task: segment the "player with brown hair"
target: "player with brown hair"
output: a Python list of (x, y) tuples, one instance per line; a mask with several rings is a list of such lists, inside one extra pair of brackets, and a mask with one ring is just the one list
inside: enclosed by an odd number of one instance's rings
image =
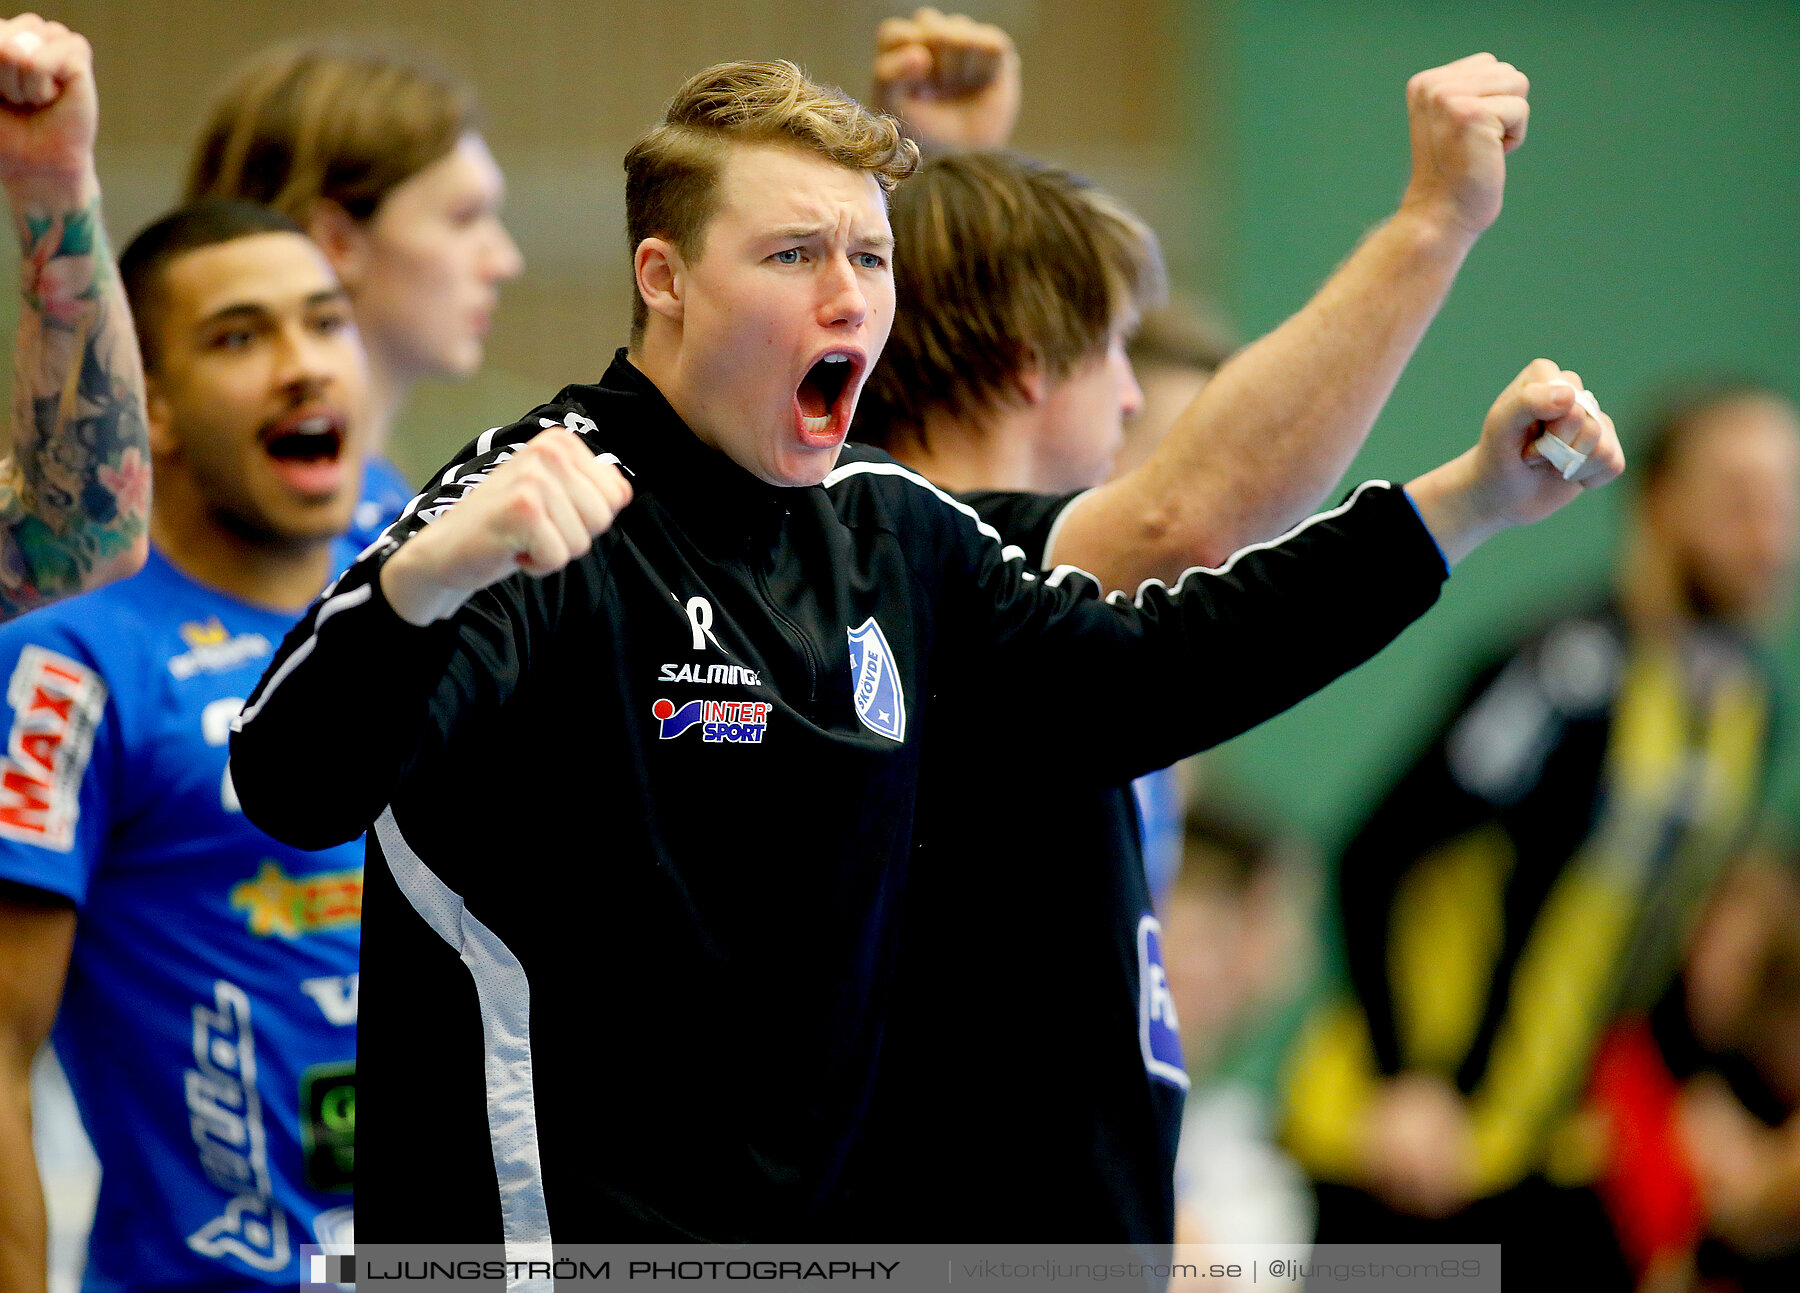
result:
[(414, 388), (422, 380), (466, 377), (479, 368), (500, 285), (522, 272), (523, 260), (499, 218), (505, 180), (482, 136), (479, 106), (470, 85), (408, 51), (364, 44), (306, 41), (272, 47), (245, 63), (227, 80), (201, 131), (185, 190), (187, 197), (230, 196), (276, 208), (296, 221), (319, 243), (351, 296), (370, 363), (369, 467), (352, 537), (367, 542), (396, 516), (414, 492), (383, 453), (390, 431)]
[[(970, 506), (1044, 575), (1072, 564), (1123, 596), (1276, 535), (1317, 504), (1346, 468), (1480, 233), (1499, 214), (1508, 154), (1526, 135), (1526, 77), (1486, 54), (1415, 75), (1406, 94), (1414, 150), (1411, 181), (1400, 206), (1291, 320), (1225, 362), (1133, 471), (1112, 474), (1124, 423), (1143, 401), (1126, 349), (1138, 320), (1162, 299), (1163, 266), (1155, 235), (1122, 203), (1071, 171), (1004, 152), (966, 151), (937, 155), (895, 195), (897, 321), (856, 430)], [(1167, 784), (1092, 784), (1055, 744), (1023, 749), (997, 761), (975, 732), (946, 744), (938, 794), (921, 797), (920, 854), (910, 878), (882, 1076), (852, 1203), (858, 1233), (972, 1240), (1062, 1238), (1166, 1242), (1174, 1229), (1173, 1170), (1187, 1073), (1158, 985), (1163, 974), (1139, 808)], [(877, 97), (919, 111), (924, 141), (993, 145), (1017, 90), (1003, 35), (929, 9), (882, 25), (876, 63)], [(984, 1081), (943, 1056), (988, 1054), (998, 1032), (1035, 1039), (1021, 1050), (1046, 1078), (1027, 1080), (996, 1056)], [(1054, 810), (998, 813), (993, 805), (1034, 803), (1053, 789)], [(1030, 870), (993, 865), (996, 858), (1027, 859)], [(965, 1168), (947, 1177), (940, 1164), (955, 1157)], [(992, 1002), (1007, 1001), (1003, 1029)]]

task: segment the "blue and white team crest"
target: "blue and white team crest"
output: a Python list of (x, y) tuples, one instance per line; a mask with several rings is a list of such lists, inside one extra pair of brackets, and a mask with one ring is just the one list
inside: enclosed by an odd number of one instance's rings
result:
[(854, 705), (860, 721), (873, 732), (897, 742), (904, 742), (906, 716), (904, 697), (898, 669), (891, 649), (878, 623), (871, 616), (860, 627), (848, 631)]
[(1175, 1084), (1185, 1090), (1189, 1088), (1189, 1078), (1185, 1071), (1176, 1012), (1163, 964), (1160, 924), (1153, 916), (1146, 914), (1140, 920), (1137, 933), (1140, 989), (1140, 1041), (1147, 1071), (1153, 1076)]

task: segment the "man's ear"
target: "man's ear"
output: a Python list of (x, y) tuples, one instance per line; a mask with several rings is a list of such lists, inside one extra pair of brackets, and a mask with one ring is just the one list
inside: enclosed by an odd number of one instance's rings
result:
[(1011, 376), (1010, 383), (1015, 394), (1026, 405), (1035, 407), (1043, 403), (1049, 393), (1051, 384), (1042, 365), (1033, 358)]
[(685, 264), (678, 249), (670, 242), (657, 236), (641, 240), (634, 255), (634, 270), (638, 291), (650, 311), (676, 323), (682, 321), (686, 282)]
[(320, 198), (313, 203), (303, 224), (307, 234), (321, 249), (346, 290), (354, 293), (365, 275), (370, 254), (368, 233), (338, 202), (328, 198)]
[(173, 431), (171, 406), (155, 375), (146, 373), (145, 379), (146, 399), (146, 414), (149, 446), (153, 457), (171, 454), (177, 449), (178, 443)]

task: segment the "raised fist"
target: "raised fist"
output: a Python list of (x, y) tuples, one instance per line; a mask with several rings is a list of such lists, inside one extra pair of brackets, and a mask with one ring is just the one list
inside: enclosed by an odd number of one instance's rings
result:
[(81, 179), (90, 174), (98, 115), (92, 67), (92, 50), (86, 39), (60, 24), (28, 13), (0, 23), (0, 181)]
[(1481, 233), (1497, 218), (1502, 204), (1505, 176), (1505, 156), (1524, 141), (1529, 117), (1529, 80), (1513, 66), (1483, 52), (1414, 75), (1406, 91), (1412, 152), (1412, 176), (1402, 205), (1472, 236)]
[(558, 425), (543, 431), (389, 557), (381, 573), (382, 589), (398, 615), (421, 626), (453, 614), (473, 593), (519, 571), (538, 576), (551, 575), (588, 551), (594, 538), (605, 532), (632, 497), (630, 484), (615, 465), (600, 460), (576, 434)]
[[(1585, 491), (1608, 484), (1624, 470), (1625, 458), (1612, 420), (1590, 400), (1584, 405), (1580, 376), (1540, 358), (1525, 368), (1502, 392), (1487, 414), (1479, 440), (1470, 450), (1407, 484), (1407, 491), (1446, 558), (1453, 565), (1491, 535), (1511, 526), (1535, 523), (1560, 509)], [(1581, 460), (1568, 476), (1546, 457), (1539, 440), (1552, 436)]]
[(921, 145), (948, 148), (985, 148), (1005, 146), (1017, 121), (1020, 104), (1020, 63), (1011, 38), (998, 26), (976, 22), (962, 14), (947, 15), (925, 6), (908, 18), (890, 18), (879, 24), (873, 72), (875, 105), (905, 121)]

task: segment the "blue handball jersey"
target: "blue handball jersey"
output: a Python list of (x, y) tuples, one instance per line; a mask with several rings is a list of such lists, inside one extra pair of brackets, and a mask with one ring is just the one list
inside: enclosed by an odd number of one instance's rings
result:
[(388, 525), (398, 518), (415, 492), (399, 469), (391, 460), (381, 457), (372, 457), (365, 462), (360, 501), (353, 515), (353, 521), (347, 537), (358, 553), (374, 541)]
[[(297, 1284), (300, 1245), (343, 1238), (350, 1227), (356, 1018), (363, 875), (361, 841), (312, 854), (275, 842), (242, 817), (226, 765), (228, 727), (295, 618), (195, 584), (154, 551), (139, 576), (24, 616), (0, 629), (0, 677), (6, 680), (7, 749), (0, 763), (0, 878), (72, 899), (79, 912), (69, 974), (53, 1038), (103, 1170), (84, 1287), (223, 1289)], [(355, 551), (341, 543), (333, 557), (347, 564)]]
[(1140, 825), (1146, 879), (1157, 910), (1162, 910), (1181, 864), (1185, 845), (1185, 798), (1180, 768), (1177, 764), (1137, 778), (1132, 784)]

